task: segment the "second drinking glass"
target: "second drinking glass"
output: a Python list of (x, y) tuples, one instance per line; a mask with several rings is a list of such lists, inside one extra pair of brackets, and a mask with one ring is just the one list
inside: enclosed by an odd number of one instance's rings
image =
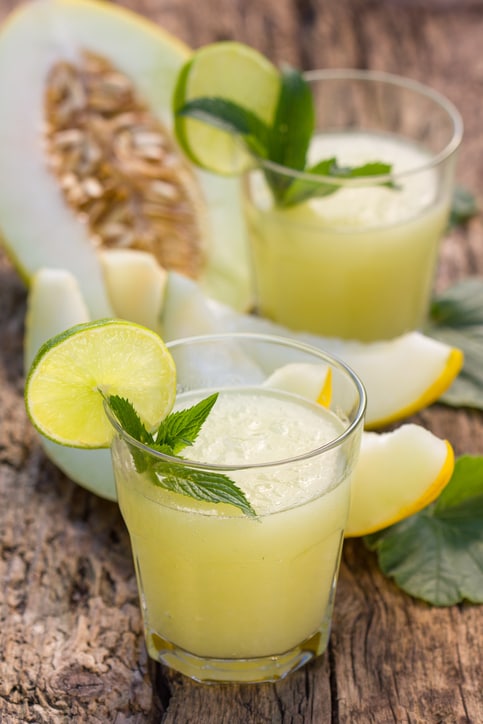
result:
[[(313, 71), (305, 75), (313, 91), (316, 114), (316, 133), (309, 151), (310, 163), (333, 158), (339, 169), (379, 161), (391, 165), (390, 174), (360, 178), (306, 175), (262, 160), (258, 169), (247, 174), (244, 181), (245, 208), (252, 251), (258, 312), (293, 329), (315, 332), (322, 335), (371, 341), (391, 338), (421, 327), (428, 311), (440, 240), (447, 226), (453, 190), (455, 158), (462, 136), (462, 123), (459, 113), (445, 97), (415, 81), (379, 72), (348, 70)], [(280, 185), (298, 183), (318, 184), (325, 195), (290, 206), (276, 205), (265, 181), (268, 175)]]

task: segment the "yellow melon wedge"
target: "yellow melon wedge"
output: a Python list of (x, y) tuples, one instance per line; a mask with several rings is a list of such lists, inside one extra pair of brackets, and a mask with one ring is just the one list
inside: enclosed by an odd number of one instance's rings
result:
[(329, 407), (332, 395), (332, 373), (331, 368), (326, 365), (321, 364), (305, 363), (289, 363), (277, 369), (263, 382), (263, 386), (274, 389), (278, 389), (298, 395), (310, 400), (313, 400), (325, 407)]
[(454, 467), (454, 452), (449, 442), (438, 437), (423, 427), (413, 424), (406, 424), (391, 432), (381, 434), (370, 432), (363, 432), (360, 456), (352, 478), (350, 511), (345, 533), (346, 537), (362, 536), (383, 529), (419, 511), (436, 499), (451, 477)]
[(417, 332), (412, 332), (391, 340), (369, 344), (337, 340), (327, 342), (334, 352), (342, 357), (347, 364), (353, 368), (362, 380), (368, 392), (368, 404), (366, 418), (366, 428), (375, 429), (407, 417), (435, 402), (451, 384), (461, 370), (464, 360), (462, 351)]
[(154, 256), (147, 252), (131, 249), (106, 249), (99, 252), (99, 256), (110, 301), (116, 317), (132, 321), (159, 332), (160, 324), (160, 311), (162, 307), (168, 273), (159, 264)]

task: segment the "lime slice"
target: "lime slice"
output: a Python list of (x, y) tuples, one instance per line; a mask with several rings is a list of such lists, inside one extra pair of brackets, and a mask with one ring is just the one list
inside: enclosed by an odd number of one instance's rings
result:
[[(216, 97), (233, 102), (257, 115), (265, 123), (272, 124), (280, 88), (280, 73), (260, 52), (240, 43), (228, 41), (205, 46), (196, 52), (184, 66), (178, 78), (173, 101), (175, 114), (187, 101), (202, 97)], [(219, 174), (236, 175), (253, 165), (252, 158), (245, 150), (238, 138), (231, 134), (201, 121), (175, 115), (175, 132), (179, 143), (187, 155), (196, 165)]]
[(104, 411), (103, 394), (121, 396), (131, 402), (146, 426), (153, 427), (168, 415), (173, 405), (176, 392), (176, 372), (173, 360), (162, 339), (154, 332), (134, 323), (108, 319), (77, 325), (48, 340), (39, 350), (28, 373), (25, 390), (25, 401), (28, 414), (33, 424), (42, 435), (62, 445), (84, 448), (102, 448), (110, 446), (113, 430)]

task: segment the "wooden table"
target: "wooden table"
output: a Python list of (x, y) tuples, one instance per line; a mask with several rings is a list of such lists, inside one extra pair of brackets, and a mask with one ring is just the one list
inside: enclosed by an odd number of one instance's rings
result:
[[(97, 498), (66, 479), (44, 456), (22, 406), (22, 344), (26, 291), (4, 254), (0, 255), (0, 471), (1, 599), (0, 722), (7, 724), (18, 722), (140, 722), (260, 724), (266, 722), (349, 724), (404, 722), (422, 724), (483, 723), (482, 676), (483, 608), (465, 604), (438, 610), (407, 596), (380, 573), (373, 557), (358, 539), (345, 544), (331, 643), (325, 656), (280, 683), (255, 686), (200, 686), (147, 662), (128, 538), (116, 505)], [(275, 61), (287, 61), (301, 68), (349, 66), (398, 72), (423, 81), (450, 96), (464, 115), (466, 134), (459, 162), (458, 179), (481, 199), (483, 183), (483, 2), (479, 0), (286, 0), (206, 0), (201, 4), (186, 0), (128, 0), (126, 4), (151, 18), (193, 46), (231, 37), (254, 45)], [(439, 289), (460, 278), (483, 272), (483, 224), (478, 216), (463, 230), (452, 231), (443, 244), (437, 283)], [(435, 407), (419, 415), (418, 421), (452, 441), (457, 453), (483, 454), (483, 415)], [(0, 0), (0, 19), (16, 5), (15, 0)]]

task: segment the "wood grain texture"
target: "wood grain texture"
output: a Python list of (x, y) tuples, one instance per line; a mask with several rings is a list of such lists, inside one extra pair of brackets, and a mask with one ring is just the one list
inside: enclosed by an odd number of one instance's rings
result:
[[(26, 290), (5, 255), (0, 252), (0, 588), (0, 722), (7, 724), (19, 722), (91, 722), (191, 724), (352, 724), (406, 722), (413, 724), (477, 724), (483, 721), (482, 677), (483, 608), (467, 604), (439, 610), (407, 597), (379, 572), (374, 557), (357, 541), (346, 542), (337, 596), (332, 636), (327, 654), (281, 683), (256, 686), (200, 686), (147, 662), (128, 538), (116, 505), (99, 499), (73, 484), (45, 458), (25, 414), (23, 404), (22, 344)], [(231, 0), (131, 0), (122, 4), (147, 16), (194, 47), (216, 40), (231, 38), (252, 44), (276, 62), (286, 61), (302, 68), (349, 66), (383, 69), (417, 78), (446, 93), (461, 109), (466, 129), (457, 178), (483, 201), (483, 92), (483, 2), (476, 0)], [(464, 230), (453, 231), (443, 242), (437, 284), (439, 289), (464, 276), (483, 273), (483, 222), (479, 216)], [(416, 420), (453, 442), (456, 453), (483, 454), (483, 421), (481, 413), (435, 407), (420, 414)], [(0, 20), (16, 5), (15, 0), (0, 0)]]

